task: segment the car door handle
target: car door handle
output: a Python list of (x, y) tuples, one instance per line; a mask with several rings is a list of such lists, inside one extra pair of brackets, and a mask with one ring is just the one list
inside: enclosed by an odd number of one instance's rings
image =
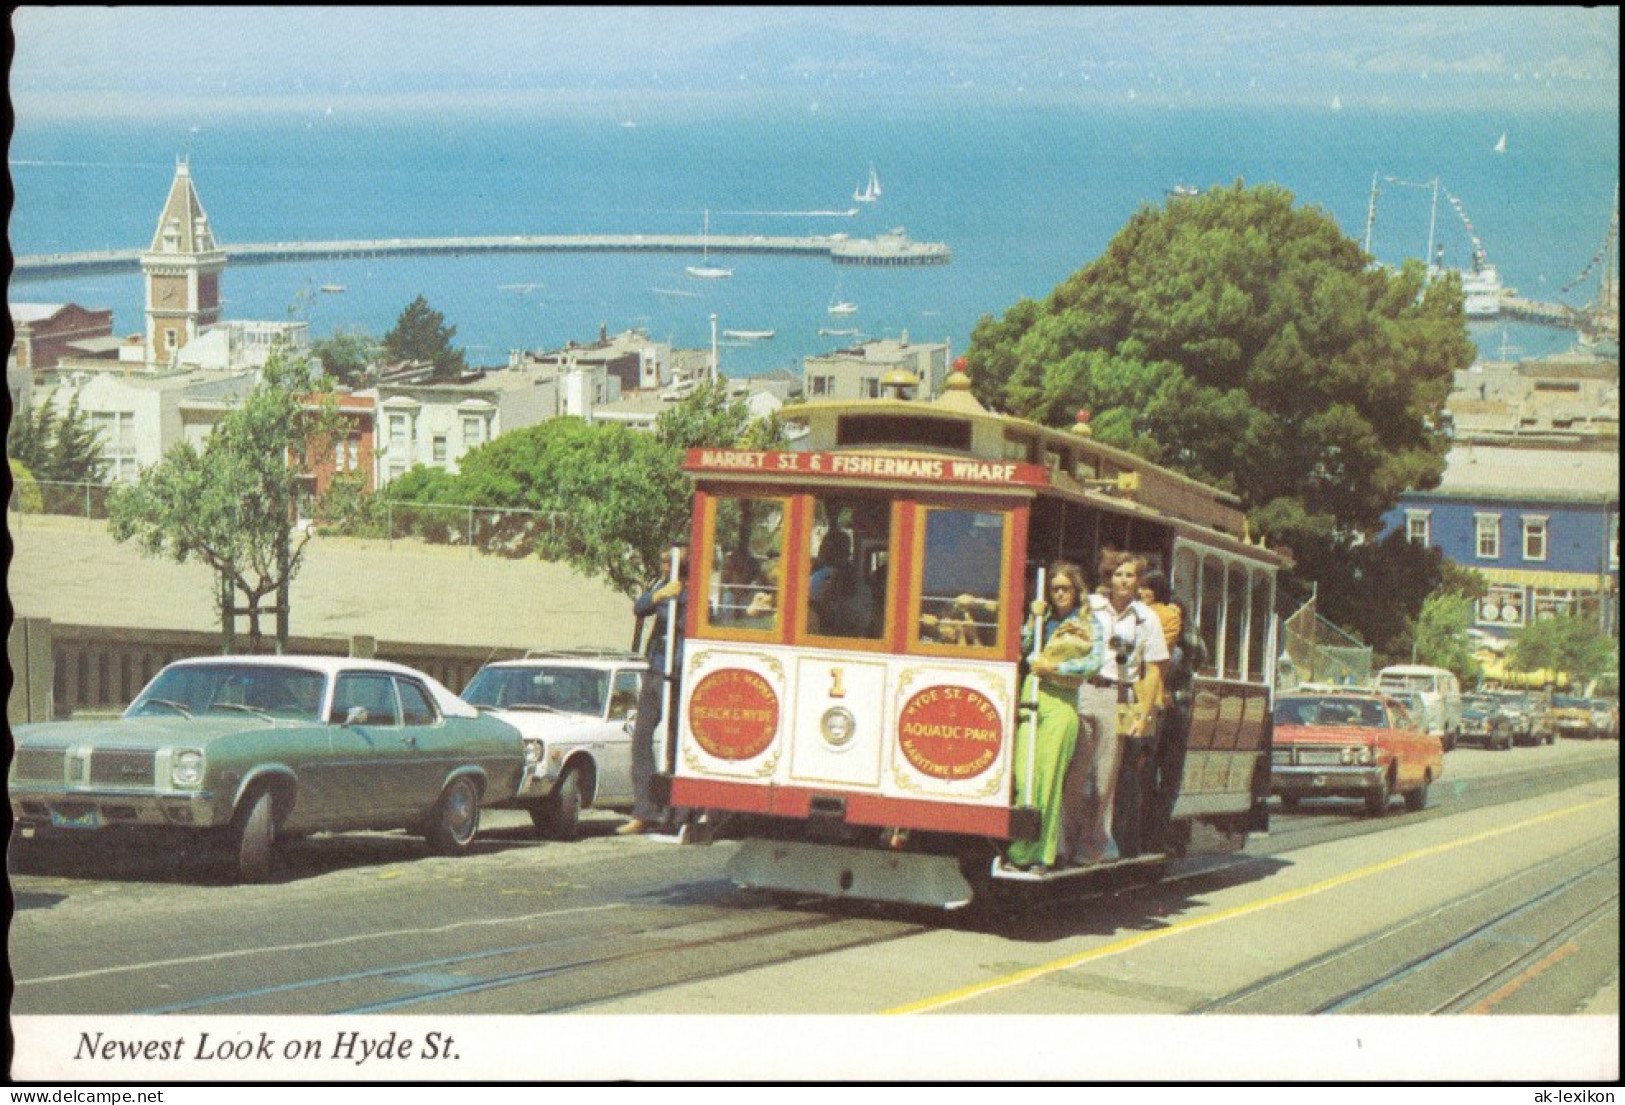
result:
[(416, 748), (418, 744), (417, 737), (410, 735), (404, 735), (399, 738), (400, 742), (404, 745), (411, 748)]

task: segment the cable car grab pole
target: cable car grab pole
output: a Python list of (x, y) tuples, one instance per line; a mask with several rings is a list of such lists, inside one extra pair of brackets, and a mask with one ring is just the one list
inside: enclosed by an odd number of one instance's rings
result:
[[(1025, 791), (1030, 804), (1034, 801), (1034, 781), (1038, 704), (1038, 679), (1031, 671), (1031, 665), (1040, 656), (1043, 646), (1043, 633), (1046, 616), (1042, 613), (1033, 613), (1033, 644), (1028, 660), (1030, 677), (1033, 689), (1031, 701), (1024, 703), (1028, 710), (1028, 742), (1025, 767), (1026, 776)], [(1045, 594), (1045, 569), (1041, 566), (1037, 572), (1037, 594), (1041, 602)]]
[[(678, 594), (674, 594), (667, 602), (666, 616), (665, 671), (668, 684), (666, 690), (666, 707), (662, 737), (662, 752), (660, 760), (668, 774), (674, 772), (675, 758), (675, 742), (672, 737), (677, 727), (677, 697), (680, 684), (679, 672), (674, 671), (676, 638), (679, 628), (677, 623), (678, 609)], [(670, 575), (667, 583), (678, 582), (680, 578), (680, 550), (674, 546), (670, 551)]]

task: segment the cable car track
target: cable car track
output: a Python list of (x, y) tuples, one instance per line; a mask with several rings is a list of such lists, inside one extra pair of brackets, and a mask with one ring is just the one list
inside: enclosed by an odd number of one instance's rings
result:
[[(532, 983), (549, 982), (652, 960), (680, 963), (683, 967), (658, 984), (618, 989), (591, 997), (519, 1010), (504, 1005), (504, 1012), (550, 1013), (571, 1011), (609, 1000), (769, 964), (780, 965), (829, 953), (905, 938), (925, 930), (926, 926), (887, 924), (887, 931), (850, 933), (837, 930), (852, 927), (849, 917), (803, 916), (785, 920), (781, 914), (765, 913), (775, 921), (742, 931), (670, 941), (672, 935), (686, 928), (710, 928), (740, 911), (718, 909), (676, 925), (644, 924), (608, 932), (599, 931), (393, 964), (250, 989), (204, 995), (181, 1002), (135, 1011), (140, 1015), (238, 1012), (224, 1007), (300, 993), (309, 996), (326, 989), (336, 990), (380, 984), (410, 987), (406, 992), (322, 1010), (337, 1015), (391, 1013), (432, 1002), (463, 998)], [(562, 960), (480, 976), (457, 973), (507, 957), (546, 956), (578, 944), (588, 945), (584, 950)], [(760, 941), (821, 932), (837, 937), (810, 948), (777, 948)], [(624, 946), (641, 938), (652, 938), (660, 943)], [(740, 949), (754, 946), (754, 952), (741, 956)], [(607, 946), (621, 950), (596, 951)]]
[[(1401, 923), (1364, 936), (1238, 990), (1189, 1009), (1189, 1013), (1349, 1014), (1436, 1014), (1486, 1010), (1485, 999), (1614, 910), (1618, 903), (1618, 838), (1589, 841), (1555, 857), (1533, 864), (1494, 885), (1463, 893)], [(1352, 963), (1360, 973), (1376, 975), (1348, 989), (1338, 976), (1348, 974)], [(1553, 867), (1581, 864), (1555, 884), (1551, 883)], [(1519, 925), (1534, 926), (1536, 935), (1520, 934)], [(1464, 912), (1473, 919), (1462, 929)], [(1466, 979), (1451, 980), (1465, 969)]]

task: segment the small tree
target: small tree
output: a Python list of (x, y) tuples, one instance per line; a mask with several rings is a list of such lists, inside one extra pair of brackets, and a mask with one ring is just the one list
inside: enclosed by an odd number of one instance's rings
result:
[(311, 344), (311, 352), (319, 362), (323, 373), (339, 385), (349, 387), (364, 383), (371, 372), (382, 351), (380, 342), (364, 330), (336, 328), (329, 338), (315, 340)]
[(194, 558), (211, 566), (223, 582), (219, 596), (225, 645), (232, 647), (236, 614), (249, 615), (250, 652), (262, 649), (261, 615), (266, 598), (275, 595), (277, 652), (285, 649), (289, 632), (289, 589), (312, 534), (293, 532), (302, 490), (301, 474), (292, 461), (318, 451), (325, 454), (345, 432), (332, 397), (312, 406), (309, 393), (326, 387), (308, 363), (276, 350), (264, 367), (260, 382), (239, 407), (228, 414), (198, 450), (191, 442), (178, 443), (132, 487), (116, 490), (109, 498), (110, 530), (117, 541), (136, 540), (146, 555), (167, 555), (179, 563)]
[(104, 447), (99, 430), (93, 426), (89, 415), (81, 410), (77, 391), (72, 394), (65, 408), (60, 404), (59, 389), (54, 389), (43, 401), (31, 409), (17, 412), (8, 433), (8, 456), (24, 465), (37, 481), (99, 483), (104, 480), (109, 463), (103, 452)]
[(403, 311), (394, 326), (383, 338), (383, 348), (386, 358), (395, 361), (416, 361), (432, 364), (434, 379), (453, 379), (469, 371), (463, 352), (451, 346), (451, 339), (456, 335), (456, 326), (446, 326), (444, 315), (432, 309), (420, 293)]
[(1515, 633), (1507, 665), (1515, 670), (1528, 672), (1545, 670), (1567, 673), (1573, 686), (1582, 686), (1617, 667), (1616, 647), (1612, 639), (1598, 628), (1592, 618), (1575, 614), (1538, 619)]
[(1482, 667), (1476, 658), (1467, 631), (1473, 623), (1474, 601), (1461, 594), (1441, 590), (1425, 599), (1414, 625), (1415, 657), (1417, 663), (1444, 668), (1452, 672), (1464, 686), (1475, 686), (1482, 675)]

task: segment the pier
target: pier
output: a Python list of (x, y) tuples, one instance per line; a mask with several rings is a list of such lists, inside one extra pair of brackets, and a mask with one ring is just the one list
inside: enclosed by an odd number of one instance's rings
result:
[[(529, 235), (242, 244), (222, 247), (230, 265), (246, 265), (312, 261), (443, 255), (453, 256), (502, 253), (599, 253), (603, 252), (766, 255), (822, 256), (837, 264), (913, 266), (948, 263), (952, 254), (944, 243), (914, 242), (898, 230), (870, 238), (835, 236), (796, 237), (659, 235)], [(142, 249), (16, 256), (12, 276), (16, 282), (110, 274), (138, 274)]]

